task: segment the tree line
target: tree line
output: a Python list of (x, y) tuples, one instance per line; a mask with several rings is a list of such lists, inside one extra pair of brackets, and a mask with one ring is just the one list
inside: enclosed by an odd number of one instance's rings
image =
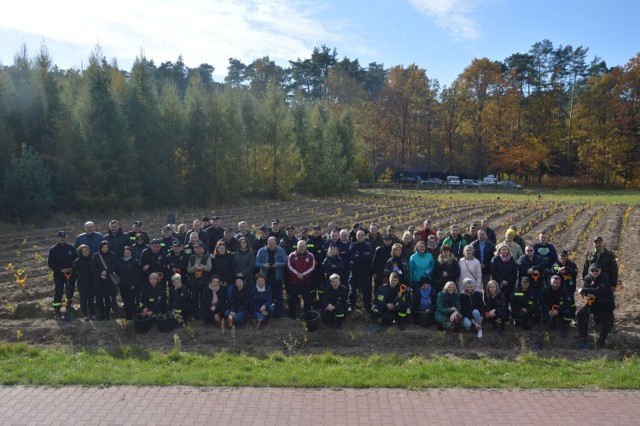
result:
[(489, 173), (527, 180), (637, 187), (640, 182), (640, 53), (624, 66), (609, 67), (598, 57), (587, 59), (588, 47), (557, 46), (546, 40), (534, 44), (527, 53), (516, 53), (501, 61), (475, 58), (447, 88), (416, 65), (387, 67), (375, 62), (363, 66), (325, 46), (314, 48), (309, 58), (291, 60), (288, 67), (279, 66), (267, 56), (247, 64), (230, 57), (225, 81), (213, 81), (214, 68), (206, 63), (190, 69), (181, 58), (157, 65), (141, 51), (129, 72), (121, 69), (115, 60), (108, 62), (98, 45), (83, 69), (58, 69), (44, 44), (33, 57), (24, 45), (15, 55), (13, 65), (0, 66), (0, 126), (2, 217), (19, 220), (54, 209), (131, 209), (160, 204), (169, 207), (185, 204), (203, 206), (244, 197), (286, 197), (291, 191), (319, 195), (343, 192), (356, 180), (372, 181), (384, 170), (419, 167), (476, 177)]

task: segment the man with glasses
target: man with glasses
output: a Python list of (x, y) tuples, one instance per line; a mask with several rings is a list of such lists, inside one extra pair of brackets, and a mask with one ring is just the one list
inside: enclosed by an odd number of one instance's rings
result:
[(588, 267), (588, 274), (584, 280), (582, 289), (580, 289), (580, 294), (585, 298), (587, 303), (578, 311), (577, 316), (579, 335), (582, 339), (580, 346), (581, 350), (588, 347), (587, 341), (588, 331), (588, 318), (589, 314), (593, 313), (594, 321), (601, 326), (600, 334), (598, 339), (596, 348), (604, 348), (606, 345), (606, 339), (611, 329), (613, 321), (613, 312), (615, 309), (615, 304), (613, 292), (608, 276), (602, 270), (601, 265), (594, 263)]

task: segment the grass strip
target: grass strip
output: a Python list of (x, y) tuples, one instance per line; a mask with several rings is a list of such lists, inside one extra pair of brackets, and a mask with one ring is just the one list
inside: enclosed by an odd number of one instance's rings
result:
[(345, 357), (328, 353), (317, 355), (287, 355), (277, 352), (261, 358), (251, 356), (220, 353), (212, 355), (174, 351), (163, 353), (123, 347), (108, 351), (102, 350), (73, 352), (68, 350), (35, 348), (22, 344), (2, 344), (0, 348), (0, 384), (42, 385), (55, 386), (71, 385), (104, 386), (118, 385), (155, 386), (183, 385), (200, 386), (313, 387), (344, 388), (369, 388), (374, 387), (409, 388), (513, 388), (640, 389), (640, 359), (608, 360), (603, 358), (581, 361), (543, 358), (531, 353), (525, 354), (515, 361), (482, 358), (474, 360), (440, 357), (427, 358), (421, 357), (404, 358), (396, 355), (375, 355), (367, 357)]
[[(495, 201), (499, 196), (501, 201), (527, 202), (540, 201), (545, 202), (550, 201), (557, 202), (578, 203), (609, 204), (640, 205), (640, 192), (632, 190), (572, 189), (558, 189), (551, 192), (545, 189), (541, 190), (536, 189), (504, 192), (482, 192), (478, 193), (472, 190), (448, 189), (442, 190), (388, 189), (373, 188), (359, 190), (363, 195), (411, 197), (417, 197), (429, 199), (436, 201), (445, 199), (450, 200), (471, 202), (472, 201)], [(542, 196), (539, 200), (538, 195)]]

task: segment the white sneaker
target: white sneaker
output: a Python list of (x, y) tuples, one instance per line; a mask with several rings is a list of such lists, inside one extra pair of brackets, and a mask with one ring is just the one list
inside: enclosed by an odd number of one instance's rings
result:
[(479, 338), (481, 338), (483, 334), (482, 329), (481, 327), (478, 331), (477, 336)]

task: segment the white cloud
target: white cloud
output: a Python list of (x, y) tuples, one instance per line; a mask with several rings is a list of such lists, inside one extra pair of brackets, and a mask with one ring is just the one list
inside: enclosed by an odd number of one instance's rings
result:
[(455, 38), (466, 40), (477, 40), (480, 36), (477, 24), (472, 17), (474, 11), (478, 5), (478, 0), (409, 0), (409, 3), (418, 11), (430, 19), (439, 27), (446, 31)]
[(325, 44), (332, 46), (342, 40), (341, 36), (329, 30), (326, 24), (315, 18), (324, 7), (317, 2), (277, 0), (115, 0), (100, 3), (74, 0), (47, 2), (36, 0), (22, 0), (4, 5), (0, 20), (0, 28), (41, 36), (45, 42), (72, 44), (80, 51), (75, 54), (86, 58), (98, 42), (107, 58), (115, 57), (121, 64), (130, 63), (143, 47), (148, 59), (153, 59), (158, 64), (165, 61), (175, 61), (181, 53), (187, 66), (195, 66), (205, 62), (215, 66), (217, 76), (226, 74), (228, 58), (235, 57), (246, 63), (267, 55), (281, 65), (287, 65), (286, 60), (310, 56), (313, 47)]

